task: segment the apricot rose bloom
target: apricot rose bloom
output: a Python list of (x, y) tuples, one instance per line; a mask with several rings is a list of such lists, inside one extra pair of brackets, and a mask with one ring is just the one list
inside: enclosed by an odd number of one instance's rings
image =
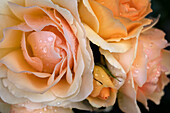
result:
[[(86, 38), (85, 33), (79, 18), (78, 13), (77, 4), (78, 0), (72, 0), (70, 1), (64, 0), (6, 0), (1, 0), (0, 3), (0, 36), (1, 40), (0, 45), (0, 64), (1, 62), (0, 71), (0, 96), (3, 101), (10, 104), (19, 104), (23, 103), (27, 108), (27, 103), (37, 103), (37, 106), (42, 107), (47, 105), (51, 106), (74, 107), (82, 108), (84, 104), (76, 104), (79, 102), (87, 98), (91, 92), (93, 88), (93, 77), (92, 73), (93, 67), (93, 60), (90, 47)], [(69, 4), (74, 4), (73, 7)]]
[(159, 104), (161, 98), (164, 94), (163, 90), (166, 85), (170, 82), (168, 78), (165, 73), (166, 73), (170, 70), (166, 70), (169, 68), (169, 61), (166, 57), (168, 58), (170, 52), (162, 49), (167, 46), (167, 42), (164, 38), (165, 34), (160, 30), (153, 28), (140, 34), (139, 40), (136, 57), (130, 70), (128, 73), (126, 81), (124, 85), (120, 88), (118, 98), (119, 106), (122, 111), (130, 113), (140, 113), (136, 100), (137, 100), (143, 104), (148, 110), (147, 102), (148, 98), (157, 104)]

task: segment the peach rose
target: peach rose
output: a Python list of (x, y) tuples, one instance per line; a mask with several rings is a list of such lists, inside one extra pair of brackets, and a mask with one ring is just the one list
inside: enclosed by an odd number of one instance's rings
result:
[(134, 21), (135, 20), (140, 20), (142, 19), (151, 12), (152, 12), (150, 0), (94, 0), (96, 1), (108, 8), (112, 11), (114, 16), (117, 17), (124, 17)]
[[(113, 46), (112, 49), (108, 43), (107, 45), (101, 44), (108, 42), (113, 43), (121, 41), (123, 38), (123, 40), (127, 40), (133, 38), (135, 38), (140, 31), (143, 27), (143, 26), (147, 25), (151, 23), (151, 20), (144, 18), (139, 21), (132, 21), (126, 18), (120, 17), (114, 17), (114, 16), (111, 10), (104, 6), (94, 0), (81, 0), (79, 4), (79, 12), (81, 19), (85, 25), (84, 24), (89, 40), (91, 41), (95, 44), (106, 50), (109, 50), (110, 52), (114, 52), (113, 47), (116, 48), (116, 47), (112, 45)], [(122, 47), (118, 44), (116, 45), (121, 47), (117, 51), (123, 52), (128, 50)], [(98, 37), (102, 38), (99, 40), (93, 40), (98, 38), (100, 38)], [(94, 36), (90, 36), (92, 35), (92, 32)], [(100, 35), (98, 36), (95, 35)]]
[(167, 43), (167, 42), (164, 38), (165, 34), (161, 31), (153, 28), (141, 34), (139, 38), (139, 42), (137, 50), (137, 54), (132, 66), (128, 74), (128, 78), (126, 80), (125, 84), (120, 88), (120, 92), (118, 98), (119, 106), (121, 110), (125, 112), (136, 113), (140, 113), (140, 111), (137, 105), (136, 100), (144, 104), (146, 108), (148, 108), (147, 103), (147, 99), (153, 100), (156, 104), (160, 104), (160, 100), (164, 93), (163, 92), (164, 87), (169, 83), (169, 80), (165, 74), (167, 70), (166, 66), (168, 66), (162, 63), (164, 57), (163, 52), (163, 48), (165, 48)]
[(107, 107), (111, 106), (115, 103), (116, 99), (117, 91), (116, 87), (114, 86), (115, 84), (113, 82), (113, 78), (109, 77), (109, 76), (102, 67), (96, 65), (94, 68), (93, 74), (94, 76), (93, 84), (94, 88), (92, 92), (88, 98), (87, 98), (90, 104), (94, 107), (98, 108), (104, 106), (102, 107)]
[[(1, 62), (0, 71), (0, 96), (3, 101), (10, 104), (23, 104), (27, 107), (34, 109), (35, 106), (43, 107), (47, 105), (52, 106), (59, 106), (72, 108), (73, 107), (83, 108), (85, 106), (81, 103), (77, 104), (77, 103), (87, 98), (92, 91), (93, 87), (93, 77), (92, 73), (93, 67), (93, 62), (92, 53), (90, 48), (89, 43), (85, 36), (85, 33), (79, 18), (78, 13), (77, 4), (77, 0), (73, 0), (69, 1), (65, 0), (18, 0), (4, 0), (0, 2), (0, 14), (1, 12), (0, 19), (1, 20), (0, 27), (0, 40), (1, 38), (0, 47), (0, 64)], [(38, 105), (30, 107), (29, 104), (33, 102)], [(74, 8), (73, 6), (69, 4), (74, 4)]]

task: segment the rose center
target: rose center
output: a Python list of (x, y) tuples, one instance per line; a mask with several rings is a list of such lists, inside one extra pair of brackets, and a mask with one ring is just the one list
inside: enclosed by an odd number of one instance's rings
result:
[(48, 31), (41, 31), (39, 32), (34, 32), (29, 35), (27, 39), (28, 43), (31, 46), (34, 57), (37, 57), (42, 61), (43, 65), (43, 71), (45, 72), (52, 73), (56, 64), (58, 64), (63, 58), (64, 57), (66, 56), (66, 53), (63, 48), (58, 47), (60, 46), (55, 46), (56, 41), (58, 44), (62, 43), (62, 40), (57, 36), (53, 33)]

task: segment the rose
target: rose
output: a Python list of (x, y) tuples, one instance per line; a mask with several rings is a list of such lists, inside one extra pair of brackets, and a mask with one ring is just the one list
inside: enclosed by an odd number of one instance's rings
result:
[[(81, 0), (79, 4), (79, 12), (82, 22), (83, 20), (84, 25), (87, 35), (88, 39), (94, 44), (95, 44), (100, 47), (100, 51), (105, 57), (107, 61), (107, 65), (111, 65), (113, 66), (108, 66), (112, 72), (117, 78), (121, 79), (121, 83), (116, 80), (112, 79), (112, 81), (114, 84), (117, 90), (122, 86), (126, 77), (126, 74), (129, 70), (132, 64), (135, 57), (136, 51), (136, 47), (138, 43), (138, 37), (143, 28), (143, 26), (150, 24), (151, 20), (144, 18), (138, 21), (133, 21), (123, 17), (114, 17), (113, 13), (108, 8), (103, 5), (100, 4), (94, 0)], [(125, 65), (121, 65), (122, 63), (120, 62), (124, 62), (121, 57), (127, 56), (127, 54), (129, 55), (130, 59), (126, 63)], [(114, 104), (114, 102), (110, 104), (107, 103), (109, 101), (106, 101), (105, 107), (106, 106), (110, 106)], [(98, 103), (98, 105), (94, 105), (98, 107), (100, 106), (104, 106), (104, 105)], [(89, 102), (91, 103), (95, 102), (93, 101), (94, 102)]]
[(149, 30), (142, 33), (139, 38), (139, 42), (137, 50), (137, 54), (129, 73), (128, 72), (128, 77), (124, 85), (121, 87), (120, 92), (118, 98), (119, 106), (123, 112), (124, 111), (133, 113), (137, 113), (140, 112), (140, 111), (136, 103), (136, 99), (137, 100), (144, 104), (146, 108), (148, 108), (147, 103), (147, 99), (153, 100), (156, 104), (160, 104), (160, 100), (164, 93), (163, 92), (164, 87), (169, 83), (169, 80), (165, 74), (166, 70), (167, 71), (165, 66), (162, 62), (165, 55), (163, 57), (163, 50), (166, 46), (167, 42), (164, 38), (165, 34), (161, 31), (153, 28)]
[[(126, 18), (120, 17), (114, 17), (113, 13), (106, 7), (105, 7), (94, 0), (82, 0), (79, 4), (79, 13), (82, 20), (87, 26), (85, 26), (85, 30), (86, 29), (88, 38), (94, 43), (98, 45), (102, 48), (105, 49), (109, 49), (105, 47), (103, 47), (101, 43), (98, 43), (89, 36), (91, 34), (89, 33), (92, 29), (96, 33), (103, 39), (108, 42), (118, 42), (122, 39), (126, 40), (128, 39), (135, 38), (140, 30), (141, 30), (143, 26), (150, 24), (151, 20), (144, 18), (139, 21), (132, 21)], [(94, 37), (97, 38), (96, 34)], [(110, 47), (108, 44), (107, 47)], [(97, 42), (101, 41), (103, 40), (100, 40)], [(116, 8), (115, 6), (114, 8)], [(111, 49), (109, 50), (111, 51)]]
[(114, 16), (117, 17), (124, 17), (134, 21), (135, 20), (140, 20), (142, 19), (151, 12), (152, 12), (150, 0), (94, 0), (96, 1), (108, 8), (112, 11)]
[[(28, 107), (30, 102), (36, 103), (42, 107), (48, 105), (52, 106), (75, 107), (78, 105), (78, 107), (82, 107), (83, 104), (77, 104), (75, 103), (83, 100), (91, 93), (93, 86), (93, 78), (92, 74), (93, 66), (93, 61), (90, 48), (83, 29), (79, 19), (77, 7), (70, 6), (70, 3), (77, 5), (77, 0), (68, 1), (62, 0), (63, 1), (57, 0), (52, 1), (50, 0), (17, 0), (19, 1), (11, 0), (11, 2), (4, 0), (0, 1), (1, 7), (0, 13), (1, 25), (1, 32), (0, 53), (0, 63), (2, 63), (0, 70), (0, 96), (4, 102), (11, 104), (17, 104), (24, 103), (25, 107)], [(32, 109), (37, 106), (33, 106)]]
[(87, 98), (91, 105), (94, 107), (99, 108), (97, 107), (102, 107), (102, 106), (106, 107), (110, 106), (114, 104), (116, 99), (117, 90), (114, 85), (116, 85), (112, 82), (114, 81), (113, 78), (109, 77), (109, 76), (102, 67), (98, 66), (95, 66), (94, 69), (93, 73), (94, 77), (93, 84), (94, 88), (92, 92), (88, 98)]

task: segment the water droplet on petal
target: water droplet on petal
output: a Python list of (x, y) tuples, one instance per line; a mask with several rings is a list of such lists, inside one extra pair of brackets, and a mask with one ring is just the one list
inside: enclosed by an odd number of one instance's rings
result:
[(99, 74), (95, 74), (96, 78), (98, 75)]
[(42, 43), (42, 40), (39, 40), (40, 43)]
[(47, 108), (45, 106), (44, 111), (47, 111)]
[(48, 37), (48, 41), (50, 42), (53, 41), (53, 37)]
[(47, 53), (47, 48), (45, 46), (43, 49), (44, 54), (45, 53)]
[(62, 103), (58, 102), (57, 101), (57, 105), (60, 105)]
[(139, 73), (139, 70), (136, 69), (134, 72), (137, 73)]

